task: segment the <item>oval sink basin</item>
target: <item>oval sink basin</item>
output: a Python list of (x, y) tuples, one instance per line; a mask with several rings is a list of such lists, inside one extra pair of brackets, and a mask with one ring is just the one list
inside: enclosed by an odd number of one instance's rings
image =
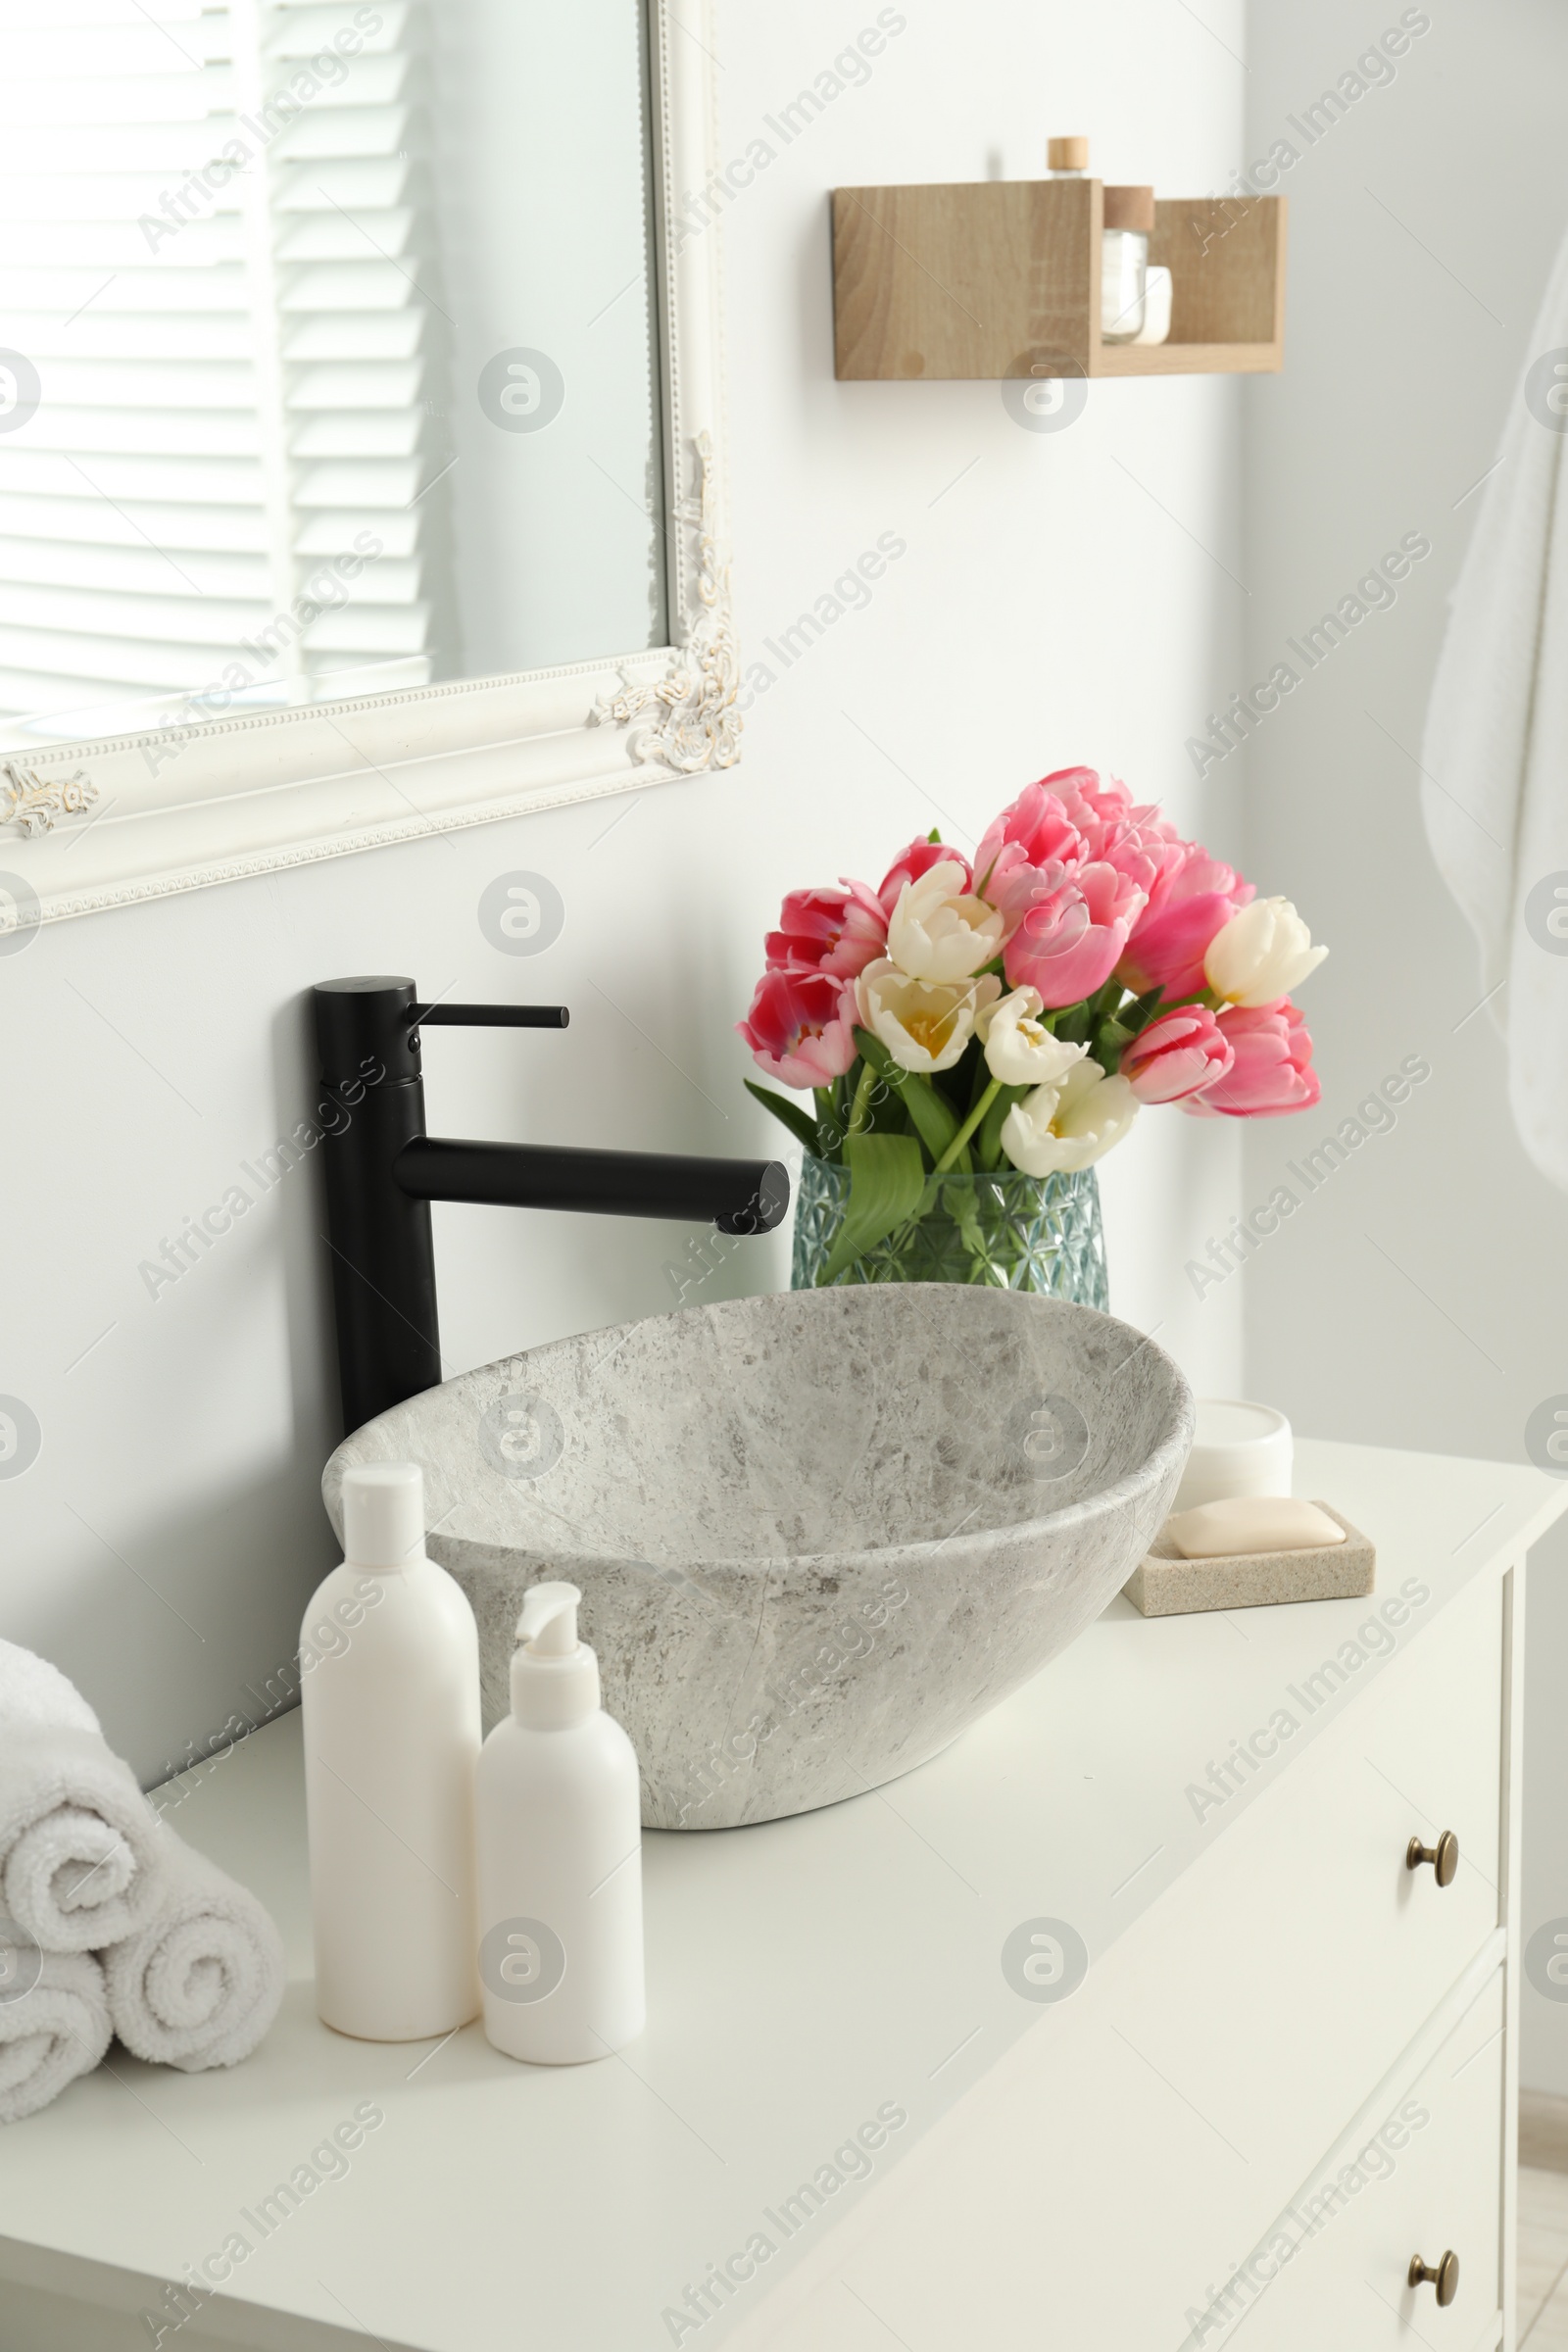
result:
[(642, 1765), (645, 1823), (669, 1830), (732, 1826), (810, 1810), (887, 1782), (929, 1758), (1071, 1642), (1120, 1590), (1165, 1517), (1192, 1441), (1193, 1397), (1178, 1367), (1143, 1335), (1115, 1319), (1053, 1298), (974, 1287), (849, 1286), (723, 1302), (553, 1343), (457, 1378), (387, 1412), (345, 1441), (326, 1467), (322, 1493), (340, 1534), (342, 1471), (366, 1460), (413, 1459), (424, 1469), (429, 1550), (466, 1591), (479, 1624), (486, 1728), (506, 1710), (514, 1627), (525, 1588), (544, 1577), (572, 1581), (583, 1591), (582, 1634), (599, 1652), (606, 1705), (630, 1734)]

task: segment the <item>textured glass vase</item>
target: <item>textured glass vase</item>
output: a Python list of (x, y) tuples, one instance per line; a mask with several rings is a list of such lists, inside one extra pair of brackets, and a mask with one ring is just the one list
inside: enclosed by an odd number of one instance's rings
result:
[[(1106, 1312), (1108, 1292), (1098, 1186), (1095, 1170), (1037, 1179), (1010, 1168), (992, 1174), (943, 1176), (928, 1209), (852, 1262), (836, 1279), (840, 1283), (932, 1282), (992, 1287), (1046, 1294)], [(848, 1169), (806, 1154), (797, 1199), (792, 1274), (793, 1289), (815, 1288), (843, 1222), (850, 1182)]]

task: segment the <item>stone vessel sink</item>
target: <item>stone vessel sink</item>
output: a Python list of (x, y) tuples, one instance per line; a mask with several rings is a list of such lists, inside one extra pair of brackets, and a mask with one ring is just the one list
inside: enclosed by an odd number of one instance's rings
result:
[(886, 1782), (928, 1759), (1070, 1643), (1120, 1590), (1165, 1517), (1192, 1441), (1193, 1401), (1183, 1375), (1160, 1349), (1123, 1322), (1060, 1300), (988, 1289), (914, 1285), (844, 1287), (721, 1302), (546, 1345), (451, 1381), (389, 1411), (345, 1440), (327, 1466), (322, 1492), (340, 1533), (342, 1472), (353, 1463), (404, 1458), (423, 1465), (430, 1550), (466, 1591), (479, 1623), (486, 1728), (506, 1709), (515, 1617), (530, 1583), (564, 1577), (583, 1590), (582, 1632), (599, 1653), (607, 1707), (628, 1730), (642, 1765), (645, 1823), (669, 1830), (734, 1826), (810, 1810)]

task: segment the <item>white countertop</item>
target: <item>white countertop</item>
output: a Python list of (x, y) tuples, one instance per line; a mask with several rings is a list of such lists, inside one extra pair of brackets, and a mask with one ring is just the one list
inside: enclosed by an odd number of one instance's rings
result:
[[(259, 1892), (283, 1928), (292, 1977), (280, 2020), (242, 2069), (193, 2076), (142, 2065), (120, 2051), (45, 2112), (0, 2134), (0, 2278), (136, 2309), (240, 2231), (253, 2248), (223, 2294), (165, 2345), (217, 2334), (254, 2344), (322, 2346), (367, 2336), (424, 2352), (653, 2352), (672, 2339), (661, 2313), (885, 2107), (906, 2115), (872, 2160), (885, 2173), (1023, 2033), (1071, 2033), (1073, 2006), (1020, 2001), (1001, 1973), (1001, 1945), (1019, 1922), (1047, 1915), (1075, 1925), (1095, 1960), (1385, 1668), (1374, 1655), (1311, 1715), (1288, 1696), (1409, 1578), (1431, 1591), (1393, 1637), (1405, 1647), (1480, 1569), (1521, 1552), (1568, 1503), (1568, 1486), (1521, 1467), (1300, 1441), (1296, 1491), (1333, 1502), (1378, 1544), (1378, 1592), (1371, 1598), (1145, 1622), (1120, 1598), (1069, 1650), (934, 1761), (881, 1790), (801, 1818), (737, 1831), (645, 1837), (650, 2027), (622, 2056), (578, 2069), (525, 2069), (492, 2052), (475, 2024), (442, 2044), (373, 2045), (335, 2036), (313, 2014), (299, 1716), (290, 1715), (170, 1788), (172, 1826)], [(1254, 1782), (1199, 1817), (1188, 1787), (1282, 1704), (1300, 1715), (1303, 1729)], [(367, 2101), (385, 2119), (265, 2238), (255, 2208)], [(760, 2280), (702, 2335), (709, 2344), (766, 2291)]]

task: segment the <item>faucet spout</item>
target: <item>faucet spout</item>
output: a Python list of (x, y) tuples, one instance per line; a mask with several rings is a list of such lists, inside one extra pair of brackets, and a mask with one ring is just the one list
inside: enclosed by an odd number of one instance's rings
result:
[(756, 1235), (778, 1227), (790, 1203), (789, 1178), (781, 1163), (431, 1138), (425, 1132), (420, 1031), (449, 1025), (564, 1029), (567, 1009), (559, 1005), (503, 1007), (420, 1001), (412, 978), (368, 976), (319, 983), (313, 992), (323, 1090), (325, 1202), (345, 1431), (351, 1431), (442, 1380), (430, 1202), (472, 1202), (713, 1223), (726, 1235)]
[(391, 1168), (398, 1187), (415, 1200), (482, 1203), (714, 1223), (726, 1235), (756, 1235), (778, 1227), (791, 1199), (788, 1174), (781, 1163), (421, 1137), (404, 1144)]

